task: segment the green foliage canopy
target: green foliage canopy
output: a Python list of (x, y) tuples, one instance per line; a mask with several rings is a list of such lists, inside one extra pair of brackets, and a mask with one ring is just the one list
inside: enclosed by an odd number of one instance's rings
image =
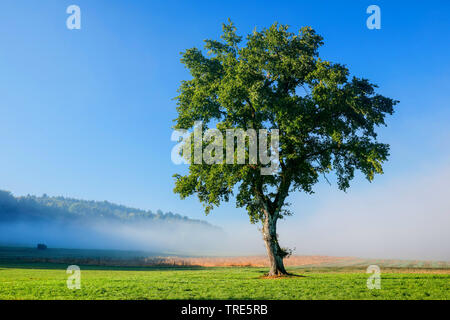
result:
[(175, 175), (176, 182), (175, 191), (183, 198), (197, 193), (207, 213), (222, 201), (228, 201), (235, 191), (237, 206), (246, 208), (252, 222), (258, 221), (267, 213), (281, 217), (289, 213), (285, 200), (291, 190), (311, 193), (320, 176), (334, 171), (339, 189), (347, 190), (357, 170), (361, 171), (369, 181), (382, 172), (382, 164), (389, 156), (389, 146), (377, 141), (376, 127), (385, 125), (385, 116), (393, 113), (393, 107), (398, 102), (374, 92), (377, 86), (363, 78), (351, 77), (346, 66), (321, 59), (317, 51), (324, 41), (311, 27), (302, 27), (297, 34), (290, 32), (288, 26), (275, 23), (270, 28), (248, 34), (245, 42), (237, 35), (235, 25), (231, 21), (223, 27), (221, 40), (205, 40), (206, 54), (196, 48), (189, 49), (182, 53), (182, 62), (190, 72), (193, 79), (182, 81), (177, 99), (178, 116), (174, 127), (179, 130), (193, 127), (195, 121), (203, 121), (203, 131), (214, 124), (221, 131), (229, 128), (254, 129), (279, 129), (280, 136), (279, 157), (279, 169), (274, 175), (264, 176), (260, 174), (260, 165), (236, 165), (224, 164), (212, 165), (191, 163), (187, 176)]

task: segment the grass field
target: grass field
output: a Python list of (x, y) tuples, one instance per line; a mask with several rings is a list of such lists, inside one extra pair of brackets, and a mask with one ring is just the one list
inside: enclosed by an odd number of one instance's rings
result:
[(107, 267), (81, 266), (81, 290), (69, 290), (66, 285), (67, 275), (65, 271), (67, 265), (35, 264), (0, 265), (0, 299), (450, 299), (450, 274), (436, 270), (417, 272), (402, 271), (391, 269), (381, 275), (381, 290), (368, 290), (366, 286), (368, 275), (359, 270), (331, 268), (292, 268), (289, 270), (299, 276), (277, 279), (266, 279), (262, 277), (267, 268), (243, 267), (184, 267), (180, 268), (170, 267), (117, 268)]
[[(241, 263), (246, 264), (253, 261), (252, 265), (258, 264), (259, 258), (244, 257), (236, 258), (197, 258), (180, 260), (172, 257), (168, 259), (152, 258), (148, 260), (135, 258), (134, 253), (127, 253), (85, 250), (53, 249), (46, 251), (38, 251), (32, 248), (0, 248), (0, 299), (194, 299), (446, 299), (450, 299), (450, 268), (447, 262), (358, 259), (354, 258), (310, 257), (297, 257), (290, 263), (299, 263), (303, 266), (289, 266), (287, 270), (296, 276), (276, 279), (264, 278), (267, 267), (206, 267), (214, 264), (221, 265)], [(366, 284), (369, 274), (364, 273), (369, 264), (378, 264), (381, 268), (381, 290), (368, 290)], [(66, 268), (73, 263), (81, 267), (81, 290), (68, 290), (66, 283), (67, 279)], [(139, 264), (156, 262), (169, 265), (140, 266)], [(177, 266), (178, 263), (196, 263), (197, 265)], [(114, 267), (104, 265), (112, 262), (120, 264)], [(126, 266), (131, 263), (138, 263), (138, 266)]]

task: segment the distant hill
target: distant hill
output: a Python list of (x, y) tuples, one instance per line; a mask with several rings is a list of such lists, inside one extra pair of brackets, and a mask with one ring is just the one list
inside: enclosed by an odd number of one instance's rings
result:
[(106, 201), (91, 201), (60, 197), (50, 197), (44, 194), (40, 197), (28, 195), (29, 196), (15, 197), (9, 192), (0, 190), (0, 221), (37, 221), (60, 222), (76, 222), (85, 223), (108, 221), (108, 222), (129, 223), (151, 222), (158, 223), (179, 223), (192, 225), (200, 225), (206, 227), (217, 228), (202, 220), (193, 219), (170, 212), (164, 213), (159, 209), (155, 212), (132, 208), (116, 204)]

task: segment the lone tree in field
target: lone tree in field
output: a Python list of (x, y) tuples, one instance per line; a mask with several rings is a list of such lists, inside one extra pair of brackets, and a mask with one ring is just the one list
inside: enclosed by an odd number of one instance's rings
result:
[(213, 165), (189, 163), (189, 175), (175, 175), (176, 183), (174, 191), (183, 198), (197, 193), (207, 213), (223, 201), (228, 201), (235, 191), (237, 207), (245, 207), (252, 223), (262, 221), (262, 231), (270, 263), (270, 276), (287, 274), (282, 260), (290, 253), (279, 246), (276, 228), (278, 219), (290, 214), (286, 200), (290, 192), (299, 191), (311, 194), (314, 183), (318, 182), (321, 175), (334, 172), (339, 189), (346, 191), (356, 171), (360, 170), (370, 182), (377, 173), (382, 174), (382, 164), (389, 156), (389, 145), (377, 142), (376, 126), (385, 125), (385, 115), (393, 113), (393, 106), (398, 102), (374, 92), (377, 86), (362, 78), (349, 77), (349, 70), (344, 66), (319, 59), (318, 51), (323, 39), (311, 27), (304, 27), (296, 34), (288, 31), (289, 27), (275, 23), (270, 28), (249, 34), (244, 42), (236, 33), (236, 27), (231, 22), (223, 25), (223, 33), (219, 41), (205, 40), (206, 55), (196, 48), (185, 50), (180, 61), (191, 71), (192, 79), (181, 83), (177, 100), (178, 117), (174, 128), (179, 129), (193, 128), (195, 121), (203, 121), (202, 131), (213, 125), (223, 132), (227, 129), (256, 129), (279, 130), (279, 163), (277, 171), (272, 175), (262, 175), (260, 168), (268, 165), (256, 164), (217, 164)]

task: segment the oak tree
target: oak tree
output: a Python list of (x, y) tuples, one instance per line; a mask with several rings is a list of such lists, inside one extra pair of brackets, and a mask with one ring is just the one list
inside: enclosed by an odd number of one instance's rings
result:
[(375, 92), (376, 86), (367, 79), (350, 76), (349, 71), (345, 65), (324, 60), (319, 57), (318, 50), (323, 43), (323, 38), (310, 27), (302, 27), (298, 33), (290, 32), (288, 26), (276, 23), (260, 31), (254, 31), (244, 39), (236, 33), (236, 28), (231, 21), (223, 25), (223, 33), (220, 40), (205, 40), (205, 51), (191, 48), (182, 53), (182, 62), (190, 72), (192, 78), (182, 82), (176, 99), (178, 115), (173, 128), (182, 129), (193, 128), (195, 121), (203, 121), (202, 131), (214, 126), (221, 131), (231, 128), (248, 129), (267, 129), (270, 133), (274, 128), (279, 130), (279, 167), (272, 175), (263, 175), (260, 170), (263, 164), (231, 164), (221, 163), (213, 165), (190, 162), (188, 175), (175, 175), (175, 191), (183, 198), (195, 194), (204, 205), (206, 213), (222, 202), (235, 198), (237, 207), (245, 208), (252, 223), (262, 222), (262, 232), (270, 262), (270, 275), (287, 274), (282, 260), (289, 254), (289, 250), (282, 248), (278, 242), (277, 221), (290, 213), (286, 199), (291, 192), (298, 191), (310, 194), (322, 175), (334, 173), (339, 190), (346, 190), (358, 169), (370, 182), (376, 174), (383, 173), (382, 165), (389, 155), (389, 145), (377, 141), (377, 127), (385, 125), (385, 116), (393, 113), (393, 107), (398, 102)]

